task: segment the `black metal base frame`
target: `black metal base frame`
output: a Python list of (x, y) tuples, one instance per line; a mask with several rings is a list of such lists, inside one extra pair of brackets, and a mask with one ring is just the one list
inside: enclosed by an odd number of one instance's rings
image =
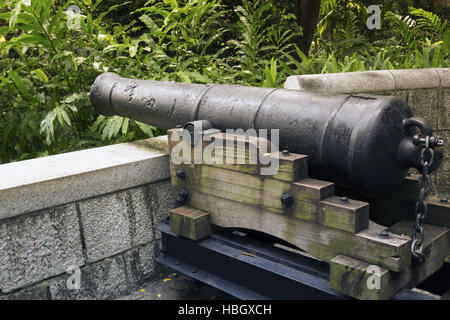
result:
[[(162, 234), (163, 251), (156, 261), (174, 270), (225, 292), (239, 299), (246, 300), (265, 300), (269, 299), (284, 300), (300, 299), (309, 300), (337, 300), (350, 298), (331, 289), (329, 285), (329, 264), (325, 262), (311, 258), (273, 246), (273, 244), (238, 235), (226, 230), (219, 230), (205, 239), (196, 242), (176, 235), (170, 231), (170, 226), (165, 221), (156, 227)], [(426, 300), (433, 299), (433, 297), (405, 289), (393, 298), (400, 300)]]

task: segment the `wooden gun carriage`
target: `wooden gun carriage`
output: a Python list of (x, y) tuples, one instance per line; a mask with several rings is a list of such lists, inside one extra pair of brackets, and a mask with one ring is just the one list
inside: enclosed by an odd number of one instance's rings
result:
[[(416, 263), (411, 256), (411, 232), (413, 224), (413, 210), (417, 195), (417, 177), (408, 177), (400, 189), (387, 199), (374, 201), (374, 212), (370, 212), (370, 203), (345, 197), (345, 191), (340, 190), (341, 196), (336, 196), (334, 183), (308, 178), (308, 155), (276, 152), (266, 156), (279, 158), (279, 171), (274, 175), (260, 175), (262, 164), (249, 164), (249, 148), (252, 143), (259, 146), (268, 141), (264, 139), (252, 139), (247, 136), (213, 132), (210, 136), (212, 141), (223, 141), (223, 148), (214, 160), (197, 164), (170, 164), (172, 184), (179, 190), (184, 187), (188, 194), (185, 204), (171, 211), (170, 231), (197, 242), (212, 234), (215, 226), (238, 229), (255, 230), (275, 237), (301, 250), (306, 254), (330, 264), (329, 282), (331, 288), (345, 295), (360, 299), (389, 299), (405, 288), (413, 288), (444, 266), (450, 255), (450, 205), (437, 199), (429, 200), (429, 217), (425, 226), (424, 254), (426, 260), (422, 263)], [(236, 145), (230, 154), (242, 153), (246, 163), (238, 164), (225, 164), (226, 140), (231, 140)], [(389, 227), (383, 226), (370, 220), (370, 215), (389, 216)], [(173, 152), (176, 143), (170, 141), (177, 129), (168, 131), (169, 152)], [(291, 205), (283, 203), (282, 196), (285, 191), (292, 197)], [(246, 140), (245, 148), (238, 148), (236, 140)], [(208, 146), (207, 142), (202, 146), (203, 150)], [(245, 252), (251, 259), (252, 253)]]

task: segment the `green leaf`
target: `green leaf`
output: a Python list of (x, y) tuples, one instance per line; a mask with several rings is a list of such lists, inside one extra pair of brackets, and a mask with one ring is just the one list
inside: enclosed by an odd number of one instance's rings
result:
[(12, 41), (22, 44), (36, 44), (34, 45), (40, 44), (44, 45), (46, 47), (50, 47), (50, 44), (46, 38), (38, 34), (32, 33), (34, 34), (28, 35), (24, 35), (10, 41)]
[(182, 82), (188, 83), (192, 83), (192, 82), (188, 74), (182, 71), (179, 71), (175, 73), (178, 75)]
[(44, 82), (47, 83), (49, 80), (47, 76), (44, 71), (40, 69), (38, 69), (34, 70), (34, 71), (39, 79)]
[(170, 4), (172, 8), (173, 9), (177, 9), (179, 7), (178, 2), (177, 0), (168, 0), (168, 1)]
[(444, 54), (449, 54), (450, 52), (450, 30), (448, 30), (444, 32), (442, 37), (444, 42)]
[(44, 133), (46, 136), (46, 144), (49, 145), (54, 141), (54, 127), (53, 123), (56, 117), (56, 111), (54, 108), (53, 110), (49, 112), (41, 122), (40, 125), (40, 133)]
[(2, 26), (1, 28), (0, 26), (0, 35), (4, 35), (8, 33), (9, 29), (10, 28), (6, 26)]
[(154, 133), (155, 127), (147, 124), (136, 121), (133, 121), (136, 123), (143, 133), (144, 133), (149, 137), (154, 137)]
[(159, 31), (159, 29), (155, 22), (149, 16), (144, 14), (139, 17), (139, 21), (140, 19), (147, 27), (151, 32), (155, 32)]
[(68, 117), (67, 113), (64, 109), (59, 106), (55, 108), (56, 112), (57, 118), (61, 126), (64, 126), (64, 123), (66, 123), (70, 126), (71, 126), (71, 122), (69, 117)]
[(193, 79), (197, 82), (204, 83), (210, 83), (212, 82), (210, 78), (208, 76), (201, 74), (197, 72), (189, 72), (188, 74), (190, 79), (191, 78)]
[(19, 91), (24, 98), (28, 98), (28, 91), (25, 84), (24, 80), (19, 76), (19, 74), (12, 70), (10, 70), (8, 74), (8, 76), (14, 83), (19, 90)]
[(110, 7), (107, 11), (103, 12), (100, 14), (98, 19), (101, 20), (108, 14), (112, 11), (121, 6), (126, 5), (133, 2), (129, 1), (127, 2), (125, 2), (118, 5), (114, 5)]
[(16, 5), (12, 11), (11, 10), (11, 15), (9, 21), (9, 28), (12, 29), (15, 25), (17, 21), (18, 16), (21, 10), (22, 1), (18, 1), (16, 4)]
[(102, 115), (99, 115), (95, 121), (90, 128), (90, 132), (94, 132), (102, 128), (102, 124), (106, 123), (105, 122), (106, 117)]
[(68, 96), (64, 99), (64, 103), (68, 103), (68, 104), (72, 103), (77, 100), (81, 98), (81, 94), (77, 93), (74, 93)]
[(130, 120), (128, 118), (124, 118), (122, 125), (122, 134), (125, 135), (126, 135), (128, 131), (129, 125)]
[(39, 18), (40, 22), (44, 25), (47, 21), (47, 20), (50, 15), (50, 10), (52, 7), (52, 0), (37, 0), (43, 2), (42, 9)]
[(8, 12), (4, 13), (0, 13), (0, 20), (10, 20), (11, 14), (11, 12)]
[(107, 119), (102, 131), (102, 140), (107, 140), (105, 139), (111, 140), (112, 138), (117, 136), (120, 130), (125, 119), (126, 118), (124, 118), (120, 116), (112, 116)]
[(94, 5), (93, 5), (91, 9), (94, 10), (104, 1), (102, 0), (96, 0)]
[(138, 47), (134, 45), (131, 45), (129, 48), (129, 53), (131, 58), (132, 58), (136, 55)]
[(91, 36), (94, 32), (93, 26), (94, 28), (93, 24), (93, 21), (92, 16), (93, 15), (89, 14), (87, 16), (86, 23), (88, 32)]

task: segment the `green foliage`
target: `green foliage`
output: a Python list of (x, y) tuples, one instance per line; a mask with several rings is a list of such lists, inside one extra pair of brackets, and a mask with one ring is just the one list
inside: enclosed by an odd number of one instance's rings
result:
[[(224, 49), (217, 49), (221, 39), (228, 30), (222, 24), (226, 12), (216, 0), (178, 1), (163, 1), (149, 0), (144, 7), (134, 12), (139, 15), (138, 19), (147, 27), (143, 34), (133, 41), (136, 48), (136, 57), (141, 57), (143, 64), (148, 71), (151, 79), (207, 83), (223, 80), (224, 72), (227, 66), (220, 54), (223, 53)], [(145, 43), (146, 46), (138, 46), (139, 43)]]
[[(292, 12), (292, 3), (269, 0), (152, 0), (148, 1), (78, 0), (65, 1), (53, 0), (5, 0), (0, 5), (0, 163), (8, 162), (160, 135), (162, 131), (152, 126), (118, 116), (106, 117), (95, 113), (89, 101), (90, 86), (99, 74), (106, 71), (116, 72), (124, 77), (202, 83), (227, 83), (271, 87), (281, 87), (287, 75), (404, 68), (449, 67), (450, 33), (446, 17), (414, 5), (412, 1), (383, 1), (382, 30), (368, 30), (366, 26), (368, 1), (322, 0), (320, 19), (310, 52), (303, 52), (295, 45), (302, 33)], [(71, 5), (77, 5), (81, 10), (79, 14), (67, 14), (66, 9)]]
[[(449, 52), (450, 38), (447, 22), (434, 13), (421, 8), (407, 7), (412, 1), (407, 1), (395, 3), (388, 1), (382, 6), (382, 30), (369, 30), (366, 26), (367, 14), (366, 1), (322, 0), (321, 13), (316, 36), (309, 56), (326, 57), (326, 61), (321, 72), (342, 72), (362, 70), (396, 69), (411, 68), (445, 67), (450, 66), (448, 56)], [(394, 7), (402, 12), (406, 10), (407, 15), (403, 16), (398, 12), (394, 12)]]
[(295, 23), (295, 17), (290, 15), (280, 16), (278, 12), (278, 7), (269, 1), (257, 0), (253, 1), (243, 0), (242, 5), (238, 5), (234, 10), (238, 17), (237, 28), (234, 32), (239, 35), (236, 39), (229, 41), (233, 46), (235, 50), (231, 61), (234, 71), (233, 73), (237, 83), (258, 85), (271, 83), (274, 87), (282, 85), (282, 75), (272, 77), (277, 68), (277, 60), (284, 55), (295, 52), (295, 44), (292, 40), (301, 33), (301, 28)]
[[(122, 119), (120, 135), (117, 129), (118, 121), (106, 121), (104, 125), (98, 127), (98, 131), (91, 130), (97, 116), (93, 111), (88, 96), (90, 86), (97, 75), (108, 70), (130, 75), (137, 74), (144, 76), (142, 67), (137, 60), (129, 60), (126, 33), (129, 27), (115, 26), (108, 30), (102, 22), (103, 17), (120, 6), (114, 6), (103, 12), (95, 15), (95, 9), (102, 1), (98, 0), (93, 3), (86, 1), (70, 1), (63, 7), (54, 6), (54, 0), (32, 0), (28, 1), (9, 1), (2, 4), (0, 18), (5, 23), (0, 25), (0, 77), (2, 84), (0, 91), (0, 136), (2, 147), (0, 151), (0, 158), (2, 162), (17, 160), (68, 151), (115, 142), (147, 137), (159, 133), (155, 128), (142, 127), (135, 122)], [(79, 6), (82, 14), (71, 18), (66, 12), (66, 8), (72, 4)]]

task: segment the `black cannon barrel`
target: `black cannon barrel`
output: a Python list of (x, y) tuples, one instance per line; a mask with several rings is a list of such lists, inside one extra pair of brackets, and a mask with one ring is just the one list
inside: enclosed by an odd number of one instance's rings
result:
[[(433, 134), (430, 125), (424, 120), (413, 116), (407, 103), (394, 97), (339, 94), (331, 95), (294, 90), (241, 86), (224, 84), (208, 85), (127, 79), (112, 73), (104, 73), (97, 78), (91, 89), (91, 101), (96, 111), (104, 115), (118, 115), (130, 118), (165, 129), (174, 128), (194, 120), (209, 120), (216, 129), (279, 129), (280, 148), (288, 148), (291, 152), (309, 155), (309, 167), (311, 177), (329, 180), (339, 186), (355, 189), (367, 196), (374, 198), (386, 196), (401, 184), (409, 168), (414, 167), (421, 171), (420, 156), (421, 147), (412, 142), (416, 126), (426, 135)], [(433, 169), (441, 162), (442, 151), (436, 150)]]

